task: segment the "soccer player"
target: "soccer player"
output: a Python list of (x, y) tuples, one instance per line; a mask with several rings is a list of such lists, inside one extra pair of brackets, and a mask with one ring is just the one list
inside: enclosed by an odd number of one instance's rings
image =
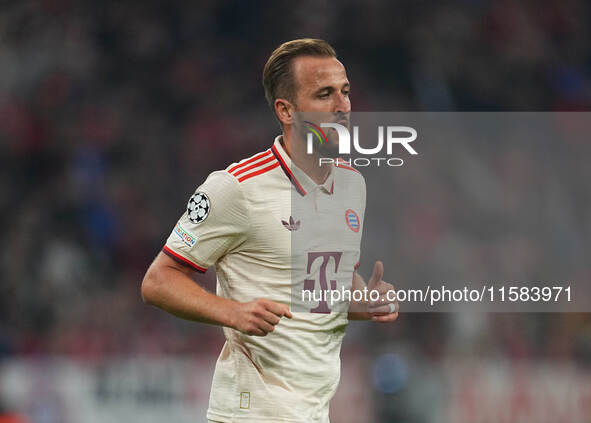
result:
[[(367, 287), (357, 270), (365, 206), (365, 181), (355, 169), (335, 162), (318, 166), (319, 157), (337, 157), (338, 138), (330, 131), (310, 155), (306, 151), (305, 126), (301, 113), (319, 113), (347, 126), (351, 109), (347, 75), (333, 48), (324, 40), (300, 39), (284, 43), (273, 52), (264, 68), (263, 81), (266, 97), (282, 128), (282, 133), (267, 150), (211, 174), (189, 199), (187, 210), (176, 224), (165, 245), (146, 273), (141, 290), (144, 301), (182, 318), (222, 326), (226, 340), (217, 362), (213, 379), (207, 416), (210, 422), (272, 422), (325, 423), (329, 421), (329, 402), (337, 388), (340, 375), (340, 349), (348, 319), (371, 319), (378, 322), (390, 322), (397, 318), (396, 302), (392, 300), (393, 287), (382, 280), (383, 264), (377, 261)], [(300, 301), (299, 291), (331, 291), (343, 287), (348, 291), (377, 290), (380, 296), (375, 302), (353, 301), (344, 310), (328, 299)], [(190, 275), (215, 265), (217, 277), (217, 295), (208, 292), (193, 282)]]

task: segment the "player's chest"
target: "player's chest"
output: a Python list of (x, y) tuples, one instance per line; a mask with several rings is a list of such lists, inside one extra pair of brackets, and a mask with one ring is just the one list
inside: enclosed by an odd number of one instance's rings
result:
[(264, 199), (251, 201), (249, 207), (249, 219), (251, 223), (246, 247), (261, 252), (271, 252), (277, 257), (289, 257), (302, 252), (310, 251), (359, 250), (364, 206), (360, 197), (325, 193), (317, 189), (302, 196), (291, 190), (284, 190)]

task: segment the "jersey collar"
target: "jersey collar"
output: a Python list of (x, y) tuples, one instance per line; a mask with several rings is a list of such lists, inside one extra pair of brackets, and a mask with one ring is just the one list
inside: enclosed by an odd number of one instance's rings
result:
[(324, 183), (319, 185), (314, 182), (307, 174), (293, 163), (283, 147), (282, 142), (283, 135), (279, 135), (275, 139), (274, 143), (271, 149), (282, 169), (298, 193), (303, 196), (312, 191), (317, 187), (327, 194), (333, 194), (334, 190), (334, 173), (332, 167), (328, 177)]

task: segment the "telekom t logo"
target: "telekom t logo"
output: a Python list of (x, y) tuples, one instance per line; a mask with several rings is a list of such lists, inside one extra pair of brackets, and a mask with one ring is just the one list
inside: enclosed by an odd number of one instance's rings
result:
[[(312, 264), (319, 258), (323, 259), (319, 270), (319, 278), (320, 288), (322, 292), (330, 290), (336, 290), (336, 280), (327, 280), (327, 268), (330, 258), (334, 258), (335, 267), (333, 273), (337, 273), (342, 253), (342, 252), (308, 252), (307, 273), (310, 275)], [(318, 306), (310, 310), (313, 313), (330, 313), (330, 309), (324, 296), (319, 302)], [(304, 279), (304, 290), (309, 291), (315, 291), (315, 279)], [(330, 289), (328, 284), (330, 281)]]
[[(364, 148), (359, 145), (359, 130), (358, 126), (353, 126), (353, 146), (356, 152), (363, 155), (373, 155), (382, 151), (385, 142), (388, 156), (392, 154), (392, 145), (397, 144), (402, 145), (410, 155), (418, 155), (417, 151), (409, 144), (417, 139), (417, 132), (414, 128), (407, 126), (378, 126), (378, 141), (376, 147), (370, 148)], [(321, 144), (327, 142), (326, 137), (321, 128), (331, 128), (337, 131), (339, 139), (339, 154), (351, 154), (351, 137), (348, 129), (344, 126), (338, 123), (322, 123), (318, 126), (309, 122), (305, 122), (311, 132), (307, 133), (307, 154), (313, 154), (313, 139), (315, 135)], [(395, 134), (406, 134), (406, 136), (395, 136)]]

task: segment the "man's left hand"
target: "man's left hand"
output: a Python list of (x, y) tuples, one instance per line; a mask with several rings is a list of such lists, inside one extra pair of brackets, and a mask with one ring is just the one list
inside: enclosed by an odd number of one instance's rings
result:
[(382, 261), (376, 261), (371, 278), (369, 279), (367, 287), (371, 298), (376, 296), (376, 294), (371, 295), (371, 291), (377, 291), (379, 294), (377, 301), (370, 301), (369, 306), (369, 312), (373, 321), (380, 322), (390, 322), (397, 319), (399, 307), (396, 298), (395, 290), (393, 285), (382, 280), (384, 269)]

